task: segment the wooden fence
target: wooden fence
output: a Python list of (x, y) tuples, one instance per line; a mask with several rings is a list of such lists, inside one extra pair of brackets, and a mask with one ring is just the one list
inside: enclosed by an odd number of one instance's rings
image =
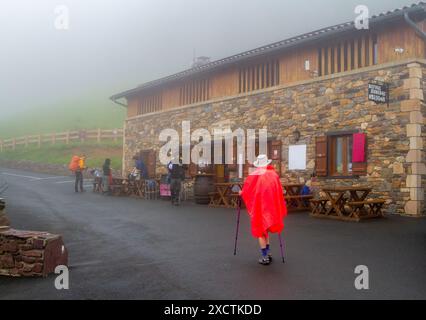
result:
[(17, 146), (21, 146), (25, 147), (32, 146), (37, 146), (39, 149), (42, 145), (49, 144), (53, 145), (57, 143), (64, 144), (68, 144), (71, 142), (76, 142), (95, 141), (100, 142), (106, 140), (110, 140), (117, 141), (123, 138), (123, 129), (111, 129), (107, 130), (103, 129), (96, 129), (92, 130), (88, 130), (70, 131), (59, 133), (33, 135), (2, 140), (0, 138), (0, 153), (4, 150), (15, 150)]

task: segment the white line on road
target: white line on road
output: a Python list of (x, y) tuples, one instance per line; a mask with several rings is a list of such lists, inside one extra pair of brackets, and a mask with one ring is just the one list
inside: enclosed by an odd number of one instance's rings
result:
[(74, 180), (69, 180), (67, 181), (63, 181), (53, 182), (56, 184), (62, 184), (69, 183), (73, 183), (76, 181)]
[(9, 173), (3, 172), (0, 174), (4, 175), (18, 177), (24, 178), (28, 178), (34, 180), (40, 180), (43, 178), (32, 176), (30, 176), (22, 175)]

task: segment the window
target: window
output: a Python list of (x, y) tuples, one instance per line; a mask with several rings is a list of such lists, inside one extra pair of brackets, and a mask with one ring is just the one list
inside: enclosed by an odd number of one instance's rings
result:
[(362, 176), (367, 175), (367, 139), (365, 133), (357, 133), (355, 131), (351, 132), (333, 133), (326, 136), (316, 137), (315, 174), (320, 177), (339, 177)]
[(352, 146), (353, 142), (352, 135), (346, 135), (342, 136), (334, 136), (329, 138), (330, 143), (329, 160), (330, 176), (348, 176), (352, 175)]

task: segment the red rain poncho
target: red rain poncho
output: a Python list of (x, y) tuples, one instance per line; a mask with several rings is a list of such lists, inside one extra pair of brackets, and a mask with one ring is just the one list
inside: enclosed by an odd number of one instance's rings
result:
[(255, 238), (266, 237), (268, 233), (278, 233), (282, 231), (284, 227), (284, 219), (287, 214), (287, 210), (279, 177), (272, 166), (264, 168), (258, 168), (252, 173), (245, 180), (241, 196), (246, 204), (247, 210), (251, 220), (251, 224), (252, 234)]

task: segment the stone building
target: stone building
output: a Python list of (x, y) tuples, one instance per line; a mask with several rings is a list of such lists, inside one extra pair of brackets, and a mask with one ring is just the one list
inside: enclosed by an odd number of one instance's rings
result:
[[(284, 182), (302, 181), (312, 179), (314, 187), (339, 184), (367, 184), (373, 187), (373, 196), (383, 197), (387, 200), (386, 211), (390, 213), (419, 217), (426, 214), (424, 201), (426, 182), (425, 150), (425, 135), (426, 45), (426, 15), (423, 2), (413, 5), (371, 17), (368, 30), (359, 30), (351, 23), (333, 26), (202, 65), (140, 86), (115, 95), (111, 99), (127, 108), (128, 116), (125, 122), (123, 173), (132, 169), (134, 154), (141, 152), (145, 158), (152, 177), (160, 175), (165, 169), (158, 159), (158, 151), (164, 144), (158, 137), (163, 128), (172, 128), (181, 133), (182, 121), (190, 121), (192, 131), (201, 127), (212, 131), (216, 127), (268, 129), (268, 154)], [(289, 148), (295, 145), (306, 146), (306, 164), (301, 170), (293, 170), (289, 165)], [(363, 160), (352, 161), (355, 133), (363, 133), (366, 138)], [(221, 181), (238, 169), (236, 165), (212, 165), (211, 169)], [(188, 171), (189, 177), (197, 172), (197, 164), (192, 164)], [(249, 164), (245, 164), (244, 174), (249, 171)]]

